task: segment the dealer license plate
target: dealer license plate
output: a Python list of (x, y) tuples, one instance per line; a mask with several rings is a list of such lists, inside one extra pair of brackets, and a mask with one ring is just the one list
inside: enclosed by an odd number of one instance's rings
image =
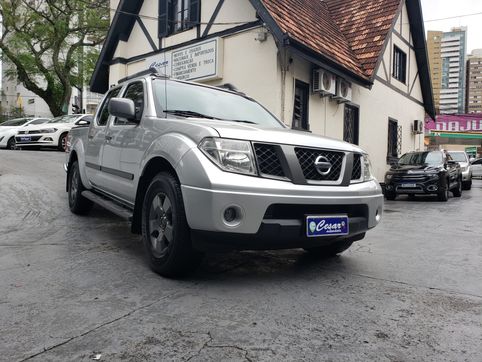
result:
[(401, 185), (403, 188), (415, 188), (416, 186), (416, 184), (409, 183), (406, 183)]
[(31, 137), (20, 137), (20, 140), (23, 142), (27, 142), (31, 141)]
[(349, 234), (349, 218), (345, 214), (340, 216), (307, 216), (306, 221), (306, 232), (307, 237), (337, 236)]

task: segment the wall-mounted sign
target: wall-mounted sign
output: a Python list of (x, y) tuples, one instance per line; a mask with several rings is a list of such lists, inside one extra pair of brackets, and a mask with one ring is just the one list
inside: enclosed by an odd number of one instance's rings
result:
[(441, 115), (437, 116), (435, 122), (431, 119), (427, 119), (425, 125), (425, 130), (435, 132), (482, 132), (482, 115), (466, 114), (468, 115)]
[(154, 66), (168, 76), (175, 79), (192, 81), (195, 80), (210, 80), (222, 78), (223, 52), (223, 38), (216, 38), (210, 40), (197, 43), (192, 45), (161, 53), (146, 59), (145, 65), (149, 68)]

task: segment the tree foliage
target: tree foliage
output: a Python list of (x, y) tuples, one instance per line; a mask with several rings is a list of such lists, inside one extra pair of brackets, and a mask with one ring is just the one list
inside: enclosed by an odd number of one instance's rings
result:
[(3, 23), (3, 32), (0, 42), (0, 48), (3, 58), (7, 58), (12, 65), (9, 75), (15, 77), (29, 90), (36, 94), (46, 102), (54, 116), (59, 116), (67, 112), (72, 92), (72, 87), (80, 88), (89, 80), (95, 63), (90, 61), (98, 56), (98, 46), (103, 43), (109, 27), (109, 0), (0, 0), (1, 7), (0, 12)]

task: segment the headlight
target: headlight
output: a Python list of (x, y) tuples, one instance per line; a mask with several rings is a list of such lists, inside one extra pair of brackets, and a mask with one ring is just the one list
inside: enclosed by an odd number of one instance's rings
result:
[(249, 141), (215, 138), (206, 138), (199, 145), (200, 150), (213, 162), (224, 171), (244, 174), (249, 175), (257, 175), (253, 152)]
[(368, 155), (366, 154), (364, 154), (362, 158), (362, 170), (363, 180), (364, 182), (369, 181), (374, 179), (371, 168), (371, 163)]
[(38, 131), (38, 133), (54, 133), (58, 130), (54, 128), (50, 128), (48, 129), (43, 129)]
[(393, 174), (386, 174), (386, 178), (387, 180), (391, 180), (393, 178)]

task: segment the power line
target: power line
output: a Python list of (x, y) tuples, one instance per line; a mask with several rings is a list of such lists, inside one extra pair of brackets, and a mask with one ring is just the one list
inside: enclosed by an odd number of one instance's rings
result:
[(462, 14), (464, 15), (452, 16), (443, 18), (435, 19), (425, 20), (426, 23), (430, 22), (434, 22), (439, 21), (448, 20), (460, 18), (469, 17), (480, 15), (482, 15), (482, 12), (477, 12), (479, 13)]

